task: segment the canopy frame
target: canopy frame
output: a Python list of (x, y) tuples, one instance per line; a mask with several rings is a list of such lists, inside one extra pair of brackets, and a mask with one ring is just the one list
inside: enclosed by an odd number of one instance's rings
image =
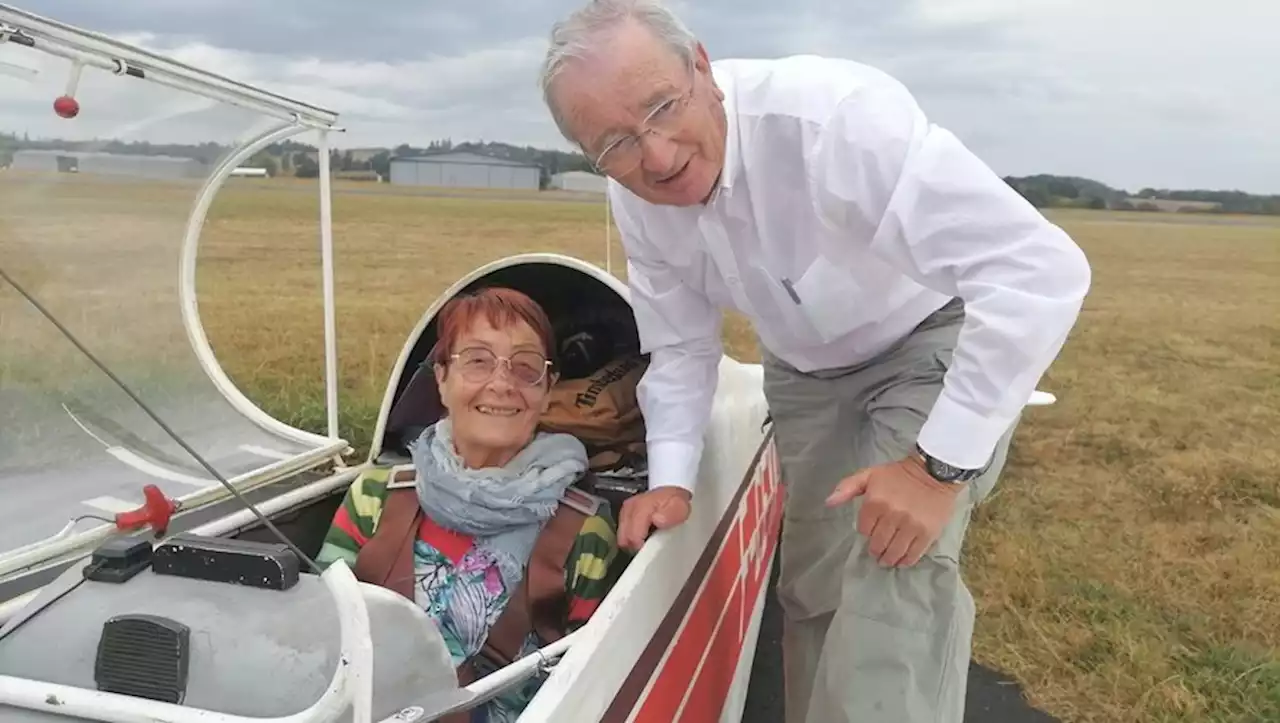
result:
[(154, 82), (313, 128), (335, 128), (336, 112), (263, 90), (177, 61), (97, 33), (78, 28), (0, 2), (0, 39), (9, 34), (9, 41), (117, 74)]
[[(339, 424), (329, 132), (345, 130), (336, 125), (336, 112), (270, 92), (156, 54), (95, 32), (85, 30), (0, 3), (0, 44), (11, 43), (70, 60), (74, 67), (88, 66), (251, 110), (279, 121), (232, 150), (206, 179), (189, 214), (180, 252), (179, 299), (182, 320), (192, 350), (205, 374), (232, 407), (254, 424), (274, 434), (316, 448), (227, 480), (240, 492), (269, 484), (331, 461), (340, 469), (347, 467), (342, 456), (353, 450), (339, 435)], [(199, 316), (195, 277), (200, 236), (213, 198), (238, 165), (264, 147), (307, 131), (317, 131), (320, 205), (320, 245), (322, 264), (327, 435), (318, 435), (287, 424), (267, 414), (244, 395), (230, 379), (215, 356)], [(105, 524), (74, 534), (70, 525), (48, 538), (0, 554), (0, 577), (78, 555), (116, 533), (114, 525)], [(176, 499), (183, 512), (211, 504), (232, 496), (216, 479), (211, 485)]]

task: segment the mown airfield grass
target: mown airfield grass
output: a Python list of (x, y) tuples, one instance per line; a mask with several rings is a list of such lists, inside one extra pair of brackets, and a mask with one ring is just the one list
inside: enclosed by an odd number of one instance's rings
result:
[[(1034, 704), (1072, 721), (1280, 721), (1280, 312), (1280, 219), (1076, 211), (1048, 213), (1084, 247), (1094, 268), (1094, 285), (1076, 330), (1040, 387), (1058, 394), (1059, 404), (1026, 414), (998, 492), (976, 515), (966, 552), (967, 578), (979, 607), (974, 657), (1019, 679)], [(551, 193), (433, 193), (338, 182), (333, 200), (342, 434), (362, 449), (371, 433), (392, 363), (418, 317), (447, 285), (484, 262), (522, 251), (558, 251), (604, 265), (606, 225), (603, 204)], [(235, 180), (219, 194), (204, 230), (198, 279), (201, 314), (216, 353), (232, 379), (266, 412), (316, 432), (325, 428), (318, 210), (314, 182)], [(22, 194), (24, 212), (56, 226), (77, 208), (127, 217), (124, 207), (162, 209), (176, 241), (195, 189), (65, 180), (32, 193), (31, 180), (0, 174), (0, 206)], [(755, 341), (741, 318), (730, 314), (725, 338), (731, 355), (755, 361)], [(22, 267), (11, 226), (6, 264)], [(621, 250), (612, 231), (614, 272), (623, 275)], [(114, 238), (108, 215), (96, 240)], [(0, 248), (6, 243), (4, 214), (0, 214)]]

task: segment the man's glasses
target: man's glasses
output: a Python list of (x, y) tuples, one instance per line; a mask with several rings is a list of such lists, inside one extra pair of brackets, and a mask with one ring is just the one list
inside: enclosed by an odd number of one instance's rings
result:
[(695, 81), (694, 66), (691, 62), (689, 69), (690, 88), (677, 96), (665, 100), (652, 110), (641, 123), (641, 134), (628, 135), (613, 141), (598, 155), (593, 164), (597, 170), (616, 178), (628, 174), (641, 164), (643, 157), (642, 136), (653, 133), (665, 138), (669, 138), (680, 130), (695, 90)]
[(480, 346), (463, 350), (450, 356), (466, 381), (477, 383), (485, 382), (491, 379), (497, 371), (500, 365), (505, 365), (510, 377), (523, 385), (532, 387), (540, 384), (546, 376), (550, 363), (543, 355), (532, 351), (520, 351), (509, 357), (498, 356), (491, 351)]

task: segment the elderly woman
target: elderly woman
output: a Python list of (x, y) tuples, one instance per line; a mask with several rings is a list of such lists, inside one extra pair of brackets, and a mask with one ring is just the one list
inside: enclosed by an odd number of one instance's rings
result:
[[(438, 315), (438, 341), (431, 357), (445, 416), (427, 429), (410, 446), (416, 479), (413, 485), (423, 521), (413, 542), (413, 598), (437, 624), (460, 671), (464, 663), (475, 666), (470, 672), (479, 676), (496, 666), (481, 655), (489, 632), (519, 587), (540, 532), (553, 516), (566, 489), (585, 474), (589, 460), (583, 444), (572, 435), (539, 431), (538, 424), (549, 403), (549, 390), (557, 380), (550, 354), (556, 349), (549, 320), (543, 310), (525, 294), (507, 288), (489, 288), (451, 300)], [(569, 630), (582, 625), (596, 608), (616, 575), (616, 527), (605, 506), (580, 527), (564, 565)], [(360, 553), (373, 538), (387, 501), (389, 468), (367, 471), (352, 484), (335, 516), (317, 562), (324, 567), (341, 557), (360, 572)], [(468, 719), (497, 723), (515, 719), (541, 683), (535, 679), (520, 690), (492, 700)], [(531, 633), (520, 654), (536, 648), (540, 642)]]

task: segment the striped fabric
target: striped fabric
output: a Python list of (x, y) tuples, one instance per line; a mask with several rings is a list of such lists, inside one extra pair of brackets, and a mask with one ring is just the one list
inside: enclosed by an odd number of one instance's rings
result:
[[(575, 628), (585, 622), (600, 604), (621, 570), (616, 536), (616, 524), (607, 506), (603, 506), (596, 514), (586, 520), (566, 563), (566, 589), (570, 596), (570, 621)], [(374, 535), (385, 497), (390, 468), (376, 467), (363, 472), (350, 486), (326, 536), (317, 562), (323, 568), (340, 558), (353, 567), (360, 548)], [(452, 550), (438, 550), (447, 557), (455, 557)], [(439, 535), (431, 535), (434, 541), (439, 542)]]
[[(416, 589), (416, 602), (435, 620), (457, 666), (479, 650), (488, 631), (509, 601), (511, 592), (505, 589), (495, 561), (464, 537), (443, 528), (429, 520), (422, 521), (414, 548), (415, 574), (420, 581)], [(596, 514), (585, 521), (566, 562), (565, 588), (569, 595), (569, 631), (579, 628), (596, 610), (626, 564), (616, 542), (616, 525), (606, 504)], [(375, 467), (362, 473), (350, 486), (326, 535), (317, 562), (323, 569), (340, 558), (353, 568), (360, 548), (374, 535), (383, 508), (390, 471), (389, 467)], [(490, 723), (513, 721), (536, 692), (541, 682), (541, 675), (517, 690), (489, 701), (477, 714)], [(538, 640), (531, 634), (521, 654), (536, 650)], [(492, 671), (483, 659), (477, 661), (477, 672), (482, 676)]]

